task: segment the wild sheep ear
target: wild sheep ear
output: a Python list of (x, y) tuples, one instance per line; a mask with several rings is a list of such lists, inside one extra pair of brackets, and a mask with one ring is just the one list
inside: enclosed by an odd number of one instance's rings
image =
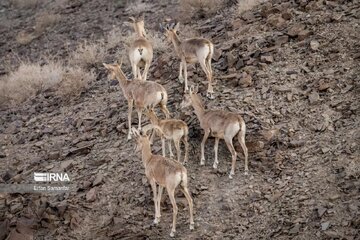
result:
[(144, 14), (145, 13), (142, 13), (138, 19), (138, 21), (144, 21), (144, 17), (145, 19)]
[(199, 88), (199, 84), (198, 83), (194, 89), (194, 93), (198, 93)]
[(194, 86), (192, 86), (194, 85), (190, 86), (189, 91), (190, 94), (194, 92)]
[(179, 32), (179, 27), (180, 23), (178, 21), (173, 29), (177, 32), (178, 30)]
[(136, 19), (133, 17), (129, 17), (129, 18), (132, 22), (136, 22)]
[(103, 66), (107, 69), (109, 69), (108, 64), (104, 63), (103, 62)]

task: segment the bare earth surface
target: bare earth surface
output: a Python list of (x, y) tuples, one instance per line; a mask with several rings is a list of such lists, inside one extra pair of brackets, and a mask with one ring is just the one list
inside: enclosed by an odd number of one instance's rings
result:
[[(211, 39), (216, 48), (213, 63), (216, 100), (205, 100), (205, 77), (199, 66), (188, 68), (190, 84), (198, 84), (207, 108), (231, 110), (242, 114), (247, 125), (250, 176), (245, 176), (243, 156), (238, 144), (239, 153), (234, 179), (229, 179), (231, 156), (222, 140), (219, 147), (219, 166), (217, 170), (212, 169), (214, 139), (210, 137), (206, 145), (206, 165), (200, 166), (200, 143), (203, 133), (192, 109), (180, 110), (183, 88), (177, 79), (179, 62), (173, 54), (156, 53), (150, 71), (150, 80), (163, 84), (169, 95), (169, 108), (172, 116), (186, 121), (190, 128), (190, 162), (186, 165), (189, 175), (189, 186), (194, 200), (195, 214), (195, 230), (189, 231), (187, 202), (179, 190), (177, 195), (178, 209), (177, 239), (360, 239), (360, 117), (360, 64), (360, 1), (293, 1), (269, 0), (240, 15), (236, 13), (236, 4), (228, 6), (205, 19), (194, 19), (179, 26), (190, 25), (204, 37)], [(77, 189), (65, 194), (0, 194), (0, 239), (30, 239), (32, 235), (36, 239), (168, 239), (172, 217), (171, 203), (165, 193), (160, 226), (153, 226), (154, 208), (151, 189), (145, 176), (139, 153), (134, 152), (134, 140), (126, 141), (127, 104), (118, 85), (109, 84), (104, 67), (100, 64), (93, 67), (98, 77), (78, 99), (67, 102), (62, 101), (49, 92), (39, 95), (20, 106), (0, 110), (0, 183), (33, 183), (33, 172), (67, 172)], [(0, 74), (7, 74), (9, 65), (16, 69), (16, 58), (37, 61), (46, 54), (58, 59), (66, 58), (81, 41), (88, 39), (101, 39), (115, 26), (122, 27), (125, 19), (133, 14), (117, 1), (88, 0), (50, 1), (33, 9), (18, 9), (6, 1), (0, 2)], [(39, 11), (50, 11), (61, 15), (60, 22), (27, 45), (20, 45), (14, 40), (19, 31), (33, 27), (34, 13)], [(158, 32), (158, 23), (168, 16), (180, 19), (177, 1), (167, 3), (149, 3), (151, 7), (145, 12), (146, 28)], [(120, 57), (109, 51), (106, 61), (111, 62)], [(160, 142), (158, 138), (152, 150), (160, 155)], [(126, 65), (126, 73), (130, 74), (130, 68)], [(137, 124), (135, 113), (133, 124)]]

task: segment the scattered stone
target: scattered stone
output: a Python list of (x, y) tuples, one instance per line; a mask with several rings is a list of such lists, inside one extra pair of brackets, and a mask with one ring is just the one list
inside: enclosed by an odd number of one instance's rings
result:
[(227, 60), (228, 68), (234, 67), (233, 66), (235, 63), (237, 59), (233, 54), (234, 53), (228, 52), (226, 56), (227, 58)]
[(317, 212), (319, 217), (321, 218), (327, 210), (328, 209), (321, 206), (317, 208)]
[(330, 225), (330, 223), (328, 220), (327, 222), (321, 223), (321, 229), (324, 231), (328, 229)]
[(300, 229), (300, 225), (301, 226), (299, 223), (296, 223), (293, 228), (292, 227), (289, 231), (290, 234), (295, 234), (299, 233)]
[(310, 94), (308, 95), (310, 96), (308, 96), (310, 104), (314, 104), (318, 102), (320, 98), (319, 94), (317, 93), (319, 92), (314, 91)]
[(289, 37), (286, 35), (282, 35), (284, 36), (278, 36), (275, 40), (275, 45), (280, 46), (283, 44), (287, 43), (289, 41)]
[(64, 160), (66, 161), (62, 161), (60, 164), (60, 167), (61, 171), (65, 171), (70, 169), (74, 164), (74, 161), (72, 160)]
[(4, 240), (8, 234), (10, 230), (10, 226), (9, 221), (10, 220), (6, 219), (0, 223), (0, 240)]
[(86, 200), (90, 202), (92, 202), (96, 200), (96, 197), (97, 191), (95, 187), (91, 189), (87, 192), (86, 196)]
[(313, 39), (310, 43), (310, 48), (315, 51), (318, 50), (319, 46), (320, 45), (318, 41), (314, 40)]
[(319, 84), (318, 90), (320, 91), (324, 91), (330, 88), (330, 84), (324, 81), (325, 80), (321, 80), (320, 79)]
[(240, 79), (239, 80), (239, 85), (241, 85), (243, 87), (248, 87), (252, 85), (252, 79), (251, 75), (245, 72), (243, 72)]
[(292, 37), (297, 37), (301, 32), (302, 31), (305, 29), (305, 25), (301, 24), (297, 24), (293, 26), (288, 29), (287, 34)]
[(283, 19), (281, 15), (272, 15), (268, 17), (267, 22), (269, 24), (272, 26), (273, 26), (279, 29), (284, 27), (286, 22), (285, 19)]
[(279, 133), (279, 129), (271, 129), (269, 130), (265, 130), (261, 131), (261, 134), (266, 141), (269, 141), (275, 138)]
[(261, 61), (267, 63), (272, 63), (274, 60), (272, 55), (262, 55), (260, 58)]
[(50, 160), (56, 160), (60, 158), (60, 152), (58, 151), (53, 151), (49, 153), (48, 158)]
[(94, 186), (100, 185), (102, 183), (103, 179), (103, 175), (102, 174), (98, 174), (92, 184)]
[(110, 86), (115, 86), (119, 84), (118, 80), (114, 79), (112, 80), (110, 80)]

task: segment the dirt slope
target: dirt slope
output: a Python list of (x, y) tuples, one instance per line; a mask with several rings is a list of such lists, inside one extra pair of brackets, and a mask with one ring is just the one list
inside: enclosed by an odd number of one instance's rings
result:
[[(182, 86), (177, 79), (179, 61), (170, 54), (156, 54), (150, 71), (153, 80), (164, 85), (170, 97), (169, 108), (173, 116), (184, 120), (190, 125), (190, 161), (187, 167), (190, 176), (189, 183), (195, 206), (195, 231), (188, 230), (188, 211), (185, 199), (179, 192), (177, 199), (179, 207), (177, 234), (182, 239), (360, 239), (360, 222), (359, 83), (360, 74), (359, 58), (360, 40), (359, 1), (289, 1), (273, 0), (258, 5), (240, 15), (236, 5), (228, 6), (208, 18), (193, 19), (185, 24), (191, 25), (203, 36), (212, 40), (216, 50), (213, 62), (214, 75), (216, 80), (216, 100), (205, 100), (205, 77), (199, 67), (189, 67), (189, 81), (199, 85), (207, 107), (226, 109), (243, 114), (248, 130), (250, 177), (243, 174), (243, 156), (240, 152), (234, 180), (228, 178), (231, 157), (223, 141), (219, 147), (219, 170), (212, 169), (214, 139), (209, 139), (206, 146), (206, 166), (200, 166), (200, 142), (203, 135), (198, 122), (191, 109), (181, 110), (177, 107), (182, 98)], [(57, 195), (35, 194), (0, 194), (0, 239), (12, 232), (10, 238), (35, 236), (35, 239), (169, 239), (172, 212), (171, 205), (167, 196), (162, 206), (162, 221), (159, 226), (152, 226), (154, 211), (151, 189), (145, 177), (139, 154), (134, 152), (134, 141), (126, 141), (127, 105), (118, 85), (112, 86), (107, 79), (104, 68), (100, 64), (93, 67), (97, 74), (97, 79), (81, 97), (69, 103), (63, 102), (50, 93), (42, 94), (20, 106), (0, 111), (0, 183), (32, 183), (32, 173), (36, 171), (68, 172), (77, 189), (69, 193)], [(5, 1), (1, 3), (0, 50), (1, 61), (0, 72), (6, 74), (9, 68), (15, 68), (17, 63), (14, 55), (36, 61), (45, 54), (55, 55), (55, 58), (66, 58), (82, 39), (102, 39), (114, 26), (120, 26), (131, 12), (117, 1), (70, 1), (50, 1), (33, 9), (19, 9)], [(21, 45), (13, 41), (18, 32), (31, 27), (35, 12), (50, 11), (60, 14), (61, 21), (27, 45)], [(152, 3), (146, 14), (147, 28), (157, 32), (159, 22), (169, 15), (181, 18), (176, 0), (168, 4)], [(109, 62), (120, 57), (109, 51), (107, 58)], [(154, 144), (154, 152), (160, 153), (160, 141)]]

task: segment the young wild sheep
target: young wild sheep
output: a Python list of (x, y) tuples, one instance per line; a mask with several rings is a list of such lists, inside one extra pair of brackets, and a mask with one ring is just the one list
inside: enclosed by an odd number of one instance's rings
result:
[[(150, 41), (146, 39), (146, 35), (144, 27), (144, 17), (142, 16), (139, 18), (130, 17), (134, 30), (137, 34), (137, 38), (132, 42), (129, 48), (129, 58), (132, 66), (133, 78), (137, 78), (139, 79), (146, 80), (150, 65), (152, 61), (153, 57), (153, 49), (152, 45)], [(144, 69), (142, 76), (140, 73), (140, 67), (143, 65)]]
[(233, 145), (232, 138), (237, 134), (239, 142), (244, 152), (245, 160), (245, 175), (249, 174), (248, 173), (248, 150), (246, 146), (245, 141), (246, 126), (244, 121), (240, 115), (235, 113), (230, 112), (221, 110), (206, 110), (200, 98), (197, 94), (197, 89), (196, 91), (192, 88), (190, 88), (189, 93), (185, 94), (181, 106), (183, 108), (190, 106), (194, 108), (195, 113), (200, 123), (201, 128), (205, 131), (203, 139), (201, 143), (201, 160), (200, 164), (204, 166), (205, 162), (204, 149), (205, 143), (210, 133), (215, 137), (215, 144), (214, 148), (215, 154), (215, 158), (213, 168), (217, 168), (218, 162), (218, 147), (219, 139), (224, 139), (229, 150), (230, 150), (232, 157), (232, 165), (229, 177), (230, 179), (234, 175), (236, 158), (237, 154)]
[[(159, 127), (163, 131), (159, 134), (162, 142), (162, 154), (165, 158), (165, 153), (166, 149), (165, 144), (165, 139), (168, 140), (168, 145), (171, 159), (174, 156), (172, 152), (171, 141), (173, 141), (177, 152), (177, 160), (180, 161), (181, 156), (180, 141), (184, 142), (185, 148), (185, 152), (184, 163), (186, 163), (188, 159), (188, 128), (187, 124), (183, 121), (178, 119), (167, 119), (159, 120), (154, 111), (150, 109), (150, 110), (145, 111), (145, 113), (151, 121), (151, 125)], [(152, 136), (151, 138), (153, 138), (153, 134)]]
[(169, 117), (169, 112), (166, 106), (168, 98), (167, 92), (163, 86), (157, 83), (151, 81), (147, 81), (135, 80), (129, 81), (121, 69), (121, 64), (107, 64), (103, 63), (104, 67), (109, 71), (109, 75), (110, 79), (116, 78), (119, 82), (124, 95), (128, 102), (128, 125), (129, 129), (128, 134), (128, 139), (131, 139), (131, 119), (133, 104), (138, 114), (138, 129), (141, 129), (141, 123), (142, 111), (146, 108), (152, 108), (159, 105), (161, 109), (167, 118)]
[[(188, 91), (187, 72), (187, 63), (194, 63), (199, 62), (203, 71), (204, 71), (207, 77), (208, 82), (207, 97), (211, 99), (214, 99), (213, 93), (214, 93), (212, 84), (213, 76), (211, 64), (211, 60), (214, 52), (214, 47), (212, 43), (208, 39), (202, 38), (193, 38), (181, 41), (179, 37), (178, 38), (177, 32), (179, 28), (179, 23), (165, 26), (165, 34), (170, 42), (171, 41), (179, 58), (181, 59), (179, 74), (179, 78), (180, 82), (183, 82), (183, 78), (185, 81), (185, 92)], [(183, 71), (184, 72), (184, 79), (183, 77)]]
[[(137, 142), (137, 151), (140, 150), (142, 154), (142, 159), (145, 169), (145, 173), (152, 188), (155, 208), (155, 216), (154, 223), (158, 225), (161, 215), (161, 207), (160, 205), (163, 188), (165, 187), (168, 193), (173, 209), (173, 221), (170, 236), (174, 237), (176, 230), (176, 221), (178, 209), (175, 198), (175, 189), (180, 185), (180, 189), (184, 194), (189, 204), (190, 220), (190, 230), (194, 229), (193, 210), (193, 201), (188, 189), (187, 169), (179, 162), (159, 155), (153, 155), (151, 151), (149, 138), (146, 134), (142, 134), (134, 128), (132, 128), (133, 134)], [(154, 125), (155, 129), (161, 131), (161, 129)]]

